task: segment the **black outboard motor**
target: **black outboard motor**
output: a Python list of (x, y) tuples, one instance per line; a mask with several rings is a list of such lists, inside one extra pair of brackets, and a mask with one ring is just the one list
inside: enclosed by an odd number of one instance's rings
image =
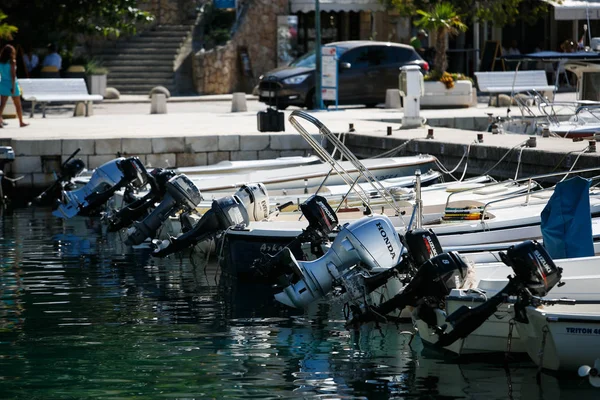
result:
[(70, 181), (79, 175), (80, 175), (85, 167), (85, 163), (79, 158), (74, 158), (81, 149), (78, 149), (73, 153), (63, 162), (57, 175), (54, 183), (42, 193), (34, 198), (33, 202), (37, 205), (45, 205), (50, 204), (59, 199), (63, 190), (69, 191), (74, 189), (74, 184)]
[[(317, 195), (313, 195), (300, 205), (301, 212), (308, 221), (308, 227), (302, 231), (300, 235), (292, 240), (286, 247), (291, 247), (299, 243), (311, 243), (311, 251), (317, 258), (324, 255), (321, 244), (329, 242), (328, 235), (333, 232), (338, 225), (338, 219), (335, 212), (324, 197)], [(257, 276), (267, 278), (270, 282), (275, 282), (277, 278), (283, 275), (292, 273), (289, 268), (282, 249), (275, 255), (266, 254), (262, 257), (255, 260), (252, 267), (255, 271)]]
[(242, 224), (246, 225), (251, 221), (259, 221), (268, 218), (270, 211), (268, 193), (262, 182), (244, 185), (232, 196), (227, 196), (213, 201), (211, 207), (193, 227), (181, 235), (161, 242), (155, 243), (157, 247), (152, 254), (158, 257), (164, 257), (175, 252), (181, 251), (198, 243), (213, 237), (231, 227)]
[(416, 306), (423, 301), (439, 303), (439, 299), (443, 299), (452, 289), (462, 286), (468, 271), (468, 266), (457, 252), (450, 252), (448, 253), (442, 253), (424, 262), (420, 267), (412, 279), (403, 289), (399, 294), (384, 302), (377, 306), (369, 307), (366, 312), (359, 313), (358, 310), (353, 310), (355, 315), (348, 325), (357, 324), (363, 322), (375, 321), (384, 316), (396, 310), (401, 310), (407, 306)]
[(119, 210), (111, 213), (105, 217), (107, 223), (109, 232), (116, 232), (131, 225), (135, 221), (144, 216), (148, 211), (152, 207), (164, 197), (167, 191), (167, 182), (176, 175), (175, 171), (161, 168), (155, 168), (148, 174), (148, 184), (151, 186), (149, 192), (141, 198), (137, 199), (123, 207)]
[(89, 215), (95, 212), (111, 198), (115, 192), (129, 185), (139, 188), (147, 184), (147, 171), (137, 156), (129, 158), (118, 158), (108, 162), (97, 168), (92, 175), (88, 183), (83, 187), (79, 189), (70, 191), (63, 191), (62, 196), (62, 201), (59, 200), (57, 209), (53, 211), (53, 215), (62, 218), (68, 219), (78, 215)]
[(132, 227), (127, 230), (127, 238), (124, 242), (129, 245), (138, 245), (148, 238), (154, 236), (155, 232), (164, 222), (167, 218), (173, 215), (180, 210), (189, 211), (195, 208), (202, 198), (199, 190), (187, 176), (180, 174), (168, 180), (166, 187), (166, 193), (161, 203), (143, 220), (135, 223)]
[(400, 274), (405, 274), (409, 280), (417, 273), (419, 267), (432, 258), (443, 253), (443, 249), (435, 233), (430, 229), (423, 229), (419, 228), (408, 231), (401, 239), (407, 251), (403, 256), (402, 261), (394, 268), (369, 277), (364, 277), (364, 284), (367, 294), (382, 286), (393, 276)]
[(484, 303), (472, 309), (466, 306), (460, 308), (445, 319), (453, 329), (447, 331), (448, 325), (439, 328), (439, 338), (436, 345), (443, 347), (450, 345), (459, 339), (465, 338), (487, 320), (490, 316), (496, 312), (499, 305), (507, 300), (508, 296), (519, 296), (515, 310), (521, 308), (532, 300), (533, 296), (545, 296), (555, 285), (560, 284), (562, 269), (557, 267), (542, 245), (535, 241), (527, 241), (511, 247), (504, 253), (500, 253), (503, 262), (514, 269), (515, 276), (508, 276), (509, 282), (503, 289)]

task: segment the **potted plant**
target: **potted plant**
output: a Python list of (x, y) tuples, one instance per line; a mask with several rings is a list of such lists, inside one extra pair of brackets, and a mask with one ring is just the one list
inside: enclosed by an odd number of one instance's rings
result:
[(416, 10), (420, 17), (415, 23), (415, 25), (428, 31), (435, 40), (435, 58), (432, 72), (425, 79), (425, 95), (421, 102), (422, 105), (430, 105), (441, 106), (450, 105), (467, 106), (472, 104), (473, 94), (473, 86), (472, 81), (461, 74), (447, 72), (447, 39), (449, 35), (456, 35), (467, 30), (467, 26), (462, 21), (453, 4), (445, 1), (434, 5), (430, 11)]
[(85, 70), (87, 79), (88, 87), (90, 94), (99, 94), (104, 96), (106, 90), (107, 84), (107, 79), (108, 69), (102, 66), (97, 60), (91, 60), (87, 62)]

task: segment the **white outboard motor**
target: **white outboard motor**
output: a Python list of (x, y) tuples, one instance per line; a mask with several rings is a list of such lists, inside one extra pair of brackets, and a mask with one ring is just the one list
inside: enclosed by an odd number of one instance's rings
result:
[(83, 187), (79, 189), (71, 191), (63, 191), (63, 200), (58, 202), (58, 208), (53, 211), (53, 215), (60, 218), (68, 219), (78, 215), (88, 215), (104, 204), (113, 196), (116, 191), (128, 185), (131, 185), (137, 188), (142, 187), (147, 184), (147, 171), (137, 156), (129, 158), (118, 158), (108, 162), (95, 169), (88, 183)]
[(172, 237), (168, 240), (158, 241), (152, 255), (158, 257), (164, 257), (168, 255), (185, 249), (210, 238), (231, 227), (243, 224), (247, 224), (251, 221), (259, 221), (269, 217), (269, 199), (266, 188), (262, 183), (244, 185), (232, 196), (227, 196), (213, 201), (211, 207), (194, 226), (193, 228), (177, 237)]
[(294, 271), (295, 275), (292, 282), (279, 293), (274, 296), (276, 300), (291, 307), (302, 308), (330, 293), (336, 280), (340, 279), (354, 266), (360, 263), (368, 270), (376, 268), (391, 268), (398, 264), (400, 258), (401, 242), (389, 218), (382, 215), (372, 215), (360, 219), (344, 226), (335, 239), (327, 253), (322, 257), (314, 261), (297, 261), (289, 249), (284, 249), (287, 253), (289, 267)]
[(180, 210), (189, 211), (195, 208), (202, 198), (199, 190), (186, 175), (180, 174), (168, 180), (166, 187), (166, 193), (161, 203), (143, 220), (135, 223), (132, 227), (127, 230), (127, 238), (124, 242), (129, 245), (138, 245), (148, 238), (154, 235), (156, 231), (164, 222), (168, 217), (173, 215)]

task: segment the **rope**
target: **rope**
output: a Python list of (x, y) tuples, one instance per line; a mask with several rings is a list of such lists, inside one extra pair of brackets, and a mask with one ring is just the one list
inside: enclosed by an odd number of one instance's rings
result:
[(522, 146), (519, 153), (518, 160), (515, 175), (514, 180), (517, 180), (520, 167), (522, 158), (522, 153), (525, 148), (525, 146)]
[(390, 150), (375, 156), (368, 158), (370, 159), (388, 157), (392, 157), (414, 140), (415, 139), (409, 139), (408, 141)]
[(543, 368), (543, 366), (544, 352), (546, 343), (547, 335), (549, 332), (548, 324), (547, 326), (546, 324), (542, 330), (543, 333), (542, 340), (540, 348), (538, 355), (539, 356), (538, 363), (538, 369), (536, 375), (536, 381), (538, 385), (541, 385), (541, 372)]
[(528, 142), (526, 141), (523, 142), (516, 145), (512, 148), (507, 151), (496, 164), (495, 164), (485, 172), (481, 175), (487, 175), (505, 159), (512, 150), (521, 146), (523, 146)]
[(568, 172), (560, 181), (561, 182), (565, 180), (569, 175), (569, 174), (574, 168), (580, 157), (585, 153), (586, 153), (589, 148), (589, 146), (586, 147), (586, 148), (579, 152), (579, 153)]
[[(442, 173), (450, 175), (454, 180), (458, 181), (459, 179), (456, 178), (453, 174), (458, 168), (461, 164), (465, 157), (469, 154), (471, 145), (476, 142), (471, 142), (467, 147), (461, 158), (458, 163), (451, 171), (446, 168), (437, 157), (436, 157), (435, 161), (436, 165), (440, 170)], [(466, 173), (468, 162), (468, 156), (466, 161), (462, 176), (460, 180), (461, 182), (464, 177)]]

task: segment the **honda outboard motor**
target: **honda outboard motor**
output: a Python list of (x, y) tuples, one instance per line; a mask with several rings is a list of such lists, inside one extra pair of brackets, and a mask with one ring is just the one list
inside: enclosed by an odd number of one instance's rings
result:
[(384, 302), (377, 306), (371, 307), (364, 313), (355, 315), (349, 324), (356, 324), (362, 322), (367, 322), (377, 320), (379, 316), (384, 316), (396, 310), (401, 310), (408, 306), (416, 306), (421, 301), (431, 302), (438, 304), (440, 300), (449, 294), (452, 289), (460, 287), (464, 282), (468, 272), (468, 266), (462, 258), (457, 252), (450, 252), (440, 254), (424, 262), (420, 267), (412, 279), (403, 289), (399, 294)]
[(336, 281), (341, 278), (350, 271), (352, 267), (360, 263), (368, 270), (376, 268), (391, 268), (399, 262), (401, 244), (398, 236), (391, 222), (387, 216), (365, 216), (343, 227), (336, 237), (329, 250), (324, 256), (314, 261), (297, 261), (288, 247), (283, 250), (289, 262), (288, 266), (294, 273), (290, 282), (281, 292), (275, 295), (276, 300), (291, 307), (302, 308), (330, 293)]
[(199, 190), (187, 176), (180, 174), (168, 180), (166, 187), (166, 193), (162, 201), (144, 220), (135, 223), (132, 227), (127, 230), (127, 238), (124, 242), (129, 245), (136, 245), (153, 236), (157, 230), (167, 218), (173, 215), (180, 210), (189, 211), (195, 208), (202, 198)]
[(438, 328), (439, 334), (437, 345), (443, 347), (450, 345), (459, 339), (465, 338), (487, 320), (490, 316), (496, 312), (499, 305), (507, 300), (508, 296), (519, 296), (515, 310), (519, 309), (519, 302), (522, 307), (530, 302), (533, 296), (545, 296), (555, 285), (559, 284), (563, 270), (557, 267), (542, 245), (535, 241), (527, 241), (518, 245), (512, 246), (504, 253), (500, 253), (503, 262), (513, 268), (516, 276), (509, 276), (509, 282), (503, 289), (480, 306), (473, 308), (463, 306), (447, 317), (446, 321), (453, 328), (448, 331), (448, 325)]
[(242, 224), (247, 224), (251, 221), (258, 221), (268, 218), (270, 211), (269, 200), (266, 188), (262, 183), (244, 185), (234, 195), (214, 200), (211, 207), (194, 226), (194, 227), (178, 237), (172, 237), (168, 240), (157, 243), (157, 247), (152, 254), (158, 257), (163, 257), (195, 245), (200, 242), (206, 240), (231, 227)]
[[(310, 243), (310, 252), (320, 257), (324, 255), (322, 245), (329, 242), (329, 235), (338, 225), (338, 218), (334, 211), (324, 197), (317, 195), (313, 195), (300, 205), (301, 212), (308, 222), (308, 227), (302, 231), (302, 233), (292, 240), (286, 247), (292, 247), (299, 243)], [(253, 268), (257, 276), (265, 277), (271, 282), (275, 282), (279, 276), (288, 274), (292, 272), (289, 268), (287, 254), (284, 254), (283, 249), (274, 255), (266, 254), (262, 257), (254, 261)]]
[(97, 168), (92, 175), (88, 183), (83, 187), (79, 189), (71, 191), (63, 191), (63, 201), (59, 201), (57, 209), (52, 214), (60, 218), (71, 218), (78, 214), (83, 215), (88, 215), (92, 213), (107, 202), (114, 194), (118, 190), (128, 185), (136, 187), (143, 187), (147, 182), (147, 173), (145, 168), (137, 157), (119, 158), (108, 162)]
[(115, 232), (129, 226), (135, 221), (144, 216), (148, 211), (152, 207), (164, 197), (167, 191), (167, 182), (177, 174), (174, 171), (160, 168), (156, 168), (149, 172), (148, 179), (150, 189), (148, 193), (142, 197), (128, 204), (117, 211), (112, 212), (105, 217), (108, 224), (108, 232)]

